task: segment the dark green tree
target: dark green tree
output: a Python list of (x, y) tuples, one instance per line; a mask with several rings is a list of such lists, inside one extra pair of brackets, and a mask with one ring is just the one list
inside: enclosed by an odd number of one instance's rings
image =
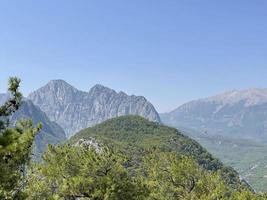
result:
[(175, 200), (179, 199), (184, 200), (190, 200), (194, 199), (201, 200), (265, 200), (267, 196), (258, 195), (247, 189), (242, 189), (234, 190), (226, 184), (222, 178), (221, 178), (219, 173), (205, 170), (192, 158), (185, 156), (178, 156), (170, 152), (153, 152), (144, 158), (144, 169), (145, 175), (143, 179), (149, 190), (150, 194), (147, 200)]
[(25, 184), (24, 178), (26, 171), (26, 166), (30, 160), (32, 149), (31, 149), (35, 136), (40, 129), (42, 125), (38, 125), (36, 129), (31, 120), (22, 120), (16, 123), (15, 127), (9, 127), (9, 116), (13, 114), (20, 107), (22, 99), (22, 95), (19, 91), (20, 79), (13, 77), (9, 79), (9, 84), (8, 88), (10, 95), (9, 100), (0, 107), (0, 181), (0, 199), (23, 199), (23, 195), (22, 190)]
[(43, 155), (43, 163), (37, 164), (33, 167), (29, 176), (28, 186), (26, 190), (29, 200), (34, 199), (42, 200), (51, 199), (59, 199), (72, 200), (77, 199), (100, 200), (144, 200), (148, 193), (145, 187), (137, 180), (129, 176), (125, 167), (126, 160), (121, 154), (115, 153), (108, 149), (102, 149), (101, 151), (97, 151), (92, 148), (80, 147), (67, 145), (55, 147), (49, 145), (47, 152)]
[(8, 117), (17, 110), (18, 110), (19, 106), (21, 105), (22, 95), (19, 91), (19, 86), (21, 81), (19, 78), (15, 77), (11, 77), (9, 80), (8, 89), (10, 96), (9, 100), (4, 103), (5, 104), (0, 107), (0, 132), (6, 129), (6, 128), (9, 124), (9, 120)]

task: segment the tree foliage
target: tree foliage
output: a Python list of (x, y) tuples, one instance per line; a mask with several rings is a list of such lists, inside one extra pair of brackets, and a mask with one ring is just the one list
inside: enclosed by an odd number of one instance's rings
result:
[(217, 173), (212, 173), (207, 171), (202, 168), (191, 158), (186, 156), (182, 156), (179, 158), (173, 153), (153, 153), (145, 159), (145, 164), (147, 177), (145, 180), (151, 192), (149, 199), (162, 200), (190, 199), (208, 200), (217, 199), (221, 199), (225, 197), (230, 190), (224, 183)]
[(9, 123), (8, 117), (18, 109), (21, 104), (22, 96), (18, 89), (19, 88), (20, 80), (15, 77), (9, 79), (9, 86), (10, 98), (4, 105), (0, 107), (1, 126), (0, 127), (0, 193), (0, 199), (22, 199), (22, 191), (24, 184), (24, 178), (26, 171), (26, 165), (29, 163), (31, 154), (31, 149), (35, 135), (41, 128), (40, 124), (36, 129), (33, 125), (32, 121), (28, 120), (22, 120), (17, 123), (15, 127), (12, 128), (8, 127)]
[(134, 200), (143, 199), (147, 195), (147, 191), (138, 180), (129, 176), (125, 167), (124, 166), (126, 162), (125, 157), (120, 154), (116, 154), (109, 150), (105, 149), (99, 152), (89, 148), (79, 147), (75, 147), (67, 145), (62, 147), (54, 147), (50, 145), (47, 152), (43, 155), (43, 163), (37, 165), (33, 167), (29, 176), (29, 184), (26, 190), (29, 195), (27, 199), (65, 199), (69, 200), (76, 199), (105, 200), (112, 200), (125, 199)]
[(22, 95), (19, 91), (19, 86), (21, 81), (19, 78), (15, 77), (10, 77), (12, 78), (9, 78), (8, 86), (8, 90), (10, 94), (10, 96), (9, 100), (4, 103), (5, 104), (0, 107), (0, 132), (6, 129), (6, 128), (9, 124), (8, 116), (9, 116), (17, 110), (21, 104)]
[(44, 154), (43, 163), (33, 165), (28, 176), (28, 184), (25, 191), (28, 195), (26, 199), (35, 200), (55, 199), (66, 200), (82, 199), (87, 200), (123, 200), (127, 199), (132, 200), (200, 200), (241, 200), (267, 199), (262, 196), (259, 196), (248, 190), (241, 189), (234, 190), (226, 184), (218, 173), (208, 171), (201, 167), (193, 158), (186, 156), (178, 156), (171, 152), (151, 151), (143, 157), (138, 169), (135, 174), (129, 173), (128, 162), (128, 158), (123, 155), (119, 152), (106, 148), (101, 151), (97, 151), (91, 148), (66, 145), (59, 147), (49, 146), (48, 151)]
[(92, 137), (95, 138), (109, 146), (114, 146), (114, 148), (118, 148), (130, 157), (132, 162), (130, 164), (135, 168), (146, 153), (147, 149), (158, 149), (162, 152), (173, 152), (179, 156), (183, 155), (192, 157), (200, 166), (209, 171), (218, 172), (227, 184), (234, 189), (237, 189), (241, 187), (246, 188), (247, 186), (240, 180), (237, 172), (230, 167), (225, 166), (222, 162), (215, 158), (205, 149), (195, 141), (180, 133), (177, 129), (168, 127), (157, 123), (151, 122), (139, 116), (121, 116), (123, 117), (114, 118), (93, 127), (82, 130), (70, 139), (70, 143), (74, 143), (82, 138), (87, 139)]
[(258, 195), (247, 189), (239, 188), (238, 190), (234, 190), (226, 184), (218, 172), (213, 172), (203, 169), (193, 158), (186, 156), (178, 156), (170, 152), (154, 152), (145, 157), (144, 163), (146, 177), (143, 179), (150, 192), (150, 194), (147, 200), (175, 200), (179, 199), (186, 200), (241, 200), (263, 200), (267, 198), (265, 196)]

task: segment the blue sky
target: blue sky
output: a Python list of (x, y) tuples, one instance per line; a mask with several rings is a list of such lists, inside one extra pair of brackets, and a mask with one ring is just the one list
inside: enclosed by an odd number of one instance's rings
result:
[(96, 83), (105, 85), (118, 91), (122, 90), (130, 94), (142, 95), (151, 101), (160, 112), (169, 111), (183, 103), (193, 99), (211, 95), (228, 90), (256, 87), (267, 87), (267, 0), (261, 0), (136, 0), (132, 1), (118, 0), (80, 0), (74, 1), (70, 0), (18, 1), (0, 1), (0, 92), (5, 92), (7, 76), (16, 75), (23, 79), (21, 90), (25, 95), (45, 84), (52, 79), (63, 79), (78, 88), (87, 91)]

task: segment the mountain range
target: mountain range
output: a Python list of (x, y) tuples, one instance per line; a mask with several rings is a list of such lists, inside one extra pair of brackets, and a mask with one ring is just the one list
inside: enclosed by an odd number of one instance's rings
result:
[(63, 80), (54, 80), (39, 89), (29, 94), (28, 98), (36, 105), (41, 108), (51, 120), (58, 123), (64, 130), (68, 138), (72, 136), (77, 132), (83, 129), (94, 125), (114, 117), (125, 115), (138, 115), (156, 122), (160, 122), (160, 118), (159, 115), (151, 103), (147, 101), (144, 97), (132, 95), (130, 96), (122, 92), (117, 93), (116, 91), (98, 84), (93, 87), (87, 92), (81, 91), (75, 88)]
[[(162, 123), (172, 126), (181, 130), (183, 134), (187, 135), (197, 141), (210, 152), (225, 163), (235, 168), (240, 174), (244, 178), (258, 191), (266, 191), (264, 186), (267, 182), (267, 158), (265, 155), (267, 148), (267, 89), (257, 89), (235, 90), (214, 96), (196, 100), (186, 103), (168, 113), (159, 114), (151, 103), (142, 96), (128, 95), (98, 84), (93, 87), (87, 92), (79, 90), (62, 80), (52, 80), (44, 86), (34, 91), (26, 98), (20, 110), (11, 117), (14, 124), (17, 119), (24, 117), (33, 119), (34, 123), (41, 122), (43, 126), (42, 132), (37, 136), (34, 149), (38, 158), (46, 148), (47, 144), (57, 144), (63, 142), (85, 128), (91, 127), (102, 122), (115, 117), (127, 115), (138, 115), (154, 122)], [(0, 105), (7, 99), (8, 95), (0, 94)]]
[(220, 135), (235, 138), (251, 139), (261, 141), (267, 141), (267, 89), (249, 89), (245, 90), (236, 90), (210, 97), (192, 101), (184, 104), (172, 111), (168, 113), (161, 114), (162, 121), (166, 124), (177, 127), (185, 127), (197, 130), (199, 132), (203, 132), (207, 134)]

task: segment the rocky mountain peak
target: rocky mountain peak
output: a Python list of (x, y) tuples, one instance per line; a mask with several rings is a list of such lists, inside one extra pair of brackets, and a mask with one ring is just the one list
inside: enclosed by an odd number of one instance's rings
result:
[(234, 90), (227, 92), (211, 97), (205, 99), (203, 100), (210, 101), (214, 101), (223, 104), (228, 104), (232, 105), (239, 102), (243, 101), (245, 105), (246, 106), (250, 106), (259, 105), (267, 102), (267, 89), (251, 88), (252, 89), (238, 90)]
[(91, 89), (92, 90), (103, 90), (107, 89), (111, 90), (111, 89), (100, 84), (98, 84), (94, 85)]
[(40, 89), (56, 90), (71, 91), (75, 92), (78, 90), (71, 85), (65, 81), (60, 79), (56, 80), (52, 80), (50, 81), (43, 87)]
[(147, 101), (144, 97), (139, 97), (132, 95), (130, 96), (122, 92), (118, 93), (114, 90), (99, 84), (98, 84), (91, 88), (89, 92), (84, 92), (77, 89), (62, 80), (53, 80), (43, 87), (30, 94), (28, 97), (30, 99), (46, 113), (50, 120), (57, 122), (65, 131), (68, 137), (71, 136), (80, 130), (97, 124), (114, 117), (126, 115), (138, 115), (153, 121), (160, 121), (159, 115), (151, 103)]
[(116, 92), (115, 90), (111, 89), (100, 84), (97, 84), (91, 88), (89, 92), (89, 95), (94, 96), (94, 95), (98, 95), (104, 93), (115, 94)]
[[(76, 95), (79, 91), (71, 85), (66, 82), (63, 80), (50, 80), (46, 85), (35, 91), (29, 94), (27, 98), (36, 100), (33, 102), (37, 105), (41, 104), (45, 104), (44, 105), (43, 109), (48, 109), (44, 107), (50, 107), (51, 104), (56, 104), (61, 106), (66, 105), (72, 102)], [(49, 113), (46, 113), (52, 121), (56, 121), (56, 120), (58, 116), (55, 116), (51, 118), (50, 117)], [(48, 101), (43, 101), (45, 99)], [(49, 105), (46, 104), (49, 102)], [(53, 112), (57, 112), (59, 111), (55, 111)]]
[(267, 89), (251, 88), (253, 89), (238, 90), (234, 90), (206, 98), (192, 101), (184, 104), (171, 112), (160, 116), (165, 123), (178, 127), (188, 127), (210, 133), (229, 136), (237, 138), (254, 139), (266, 140), (267, 136)]

